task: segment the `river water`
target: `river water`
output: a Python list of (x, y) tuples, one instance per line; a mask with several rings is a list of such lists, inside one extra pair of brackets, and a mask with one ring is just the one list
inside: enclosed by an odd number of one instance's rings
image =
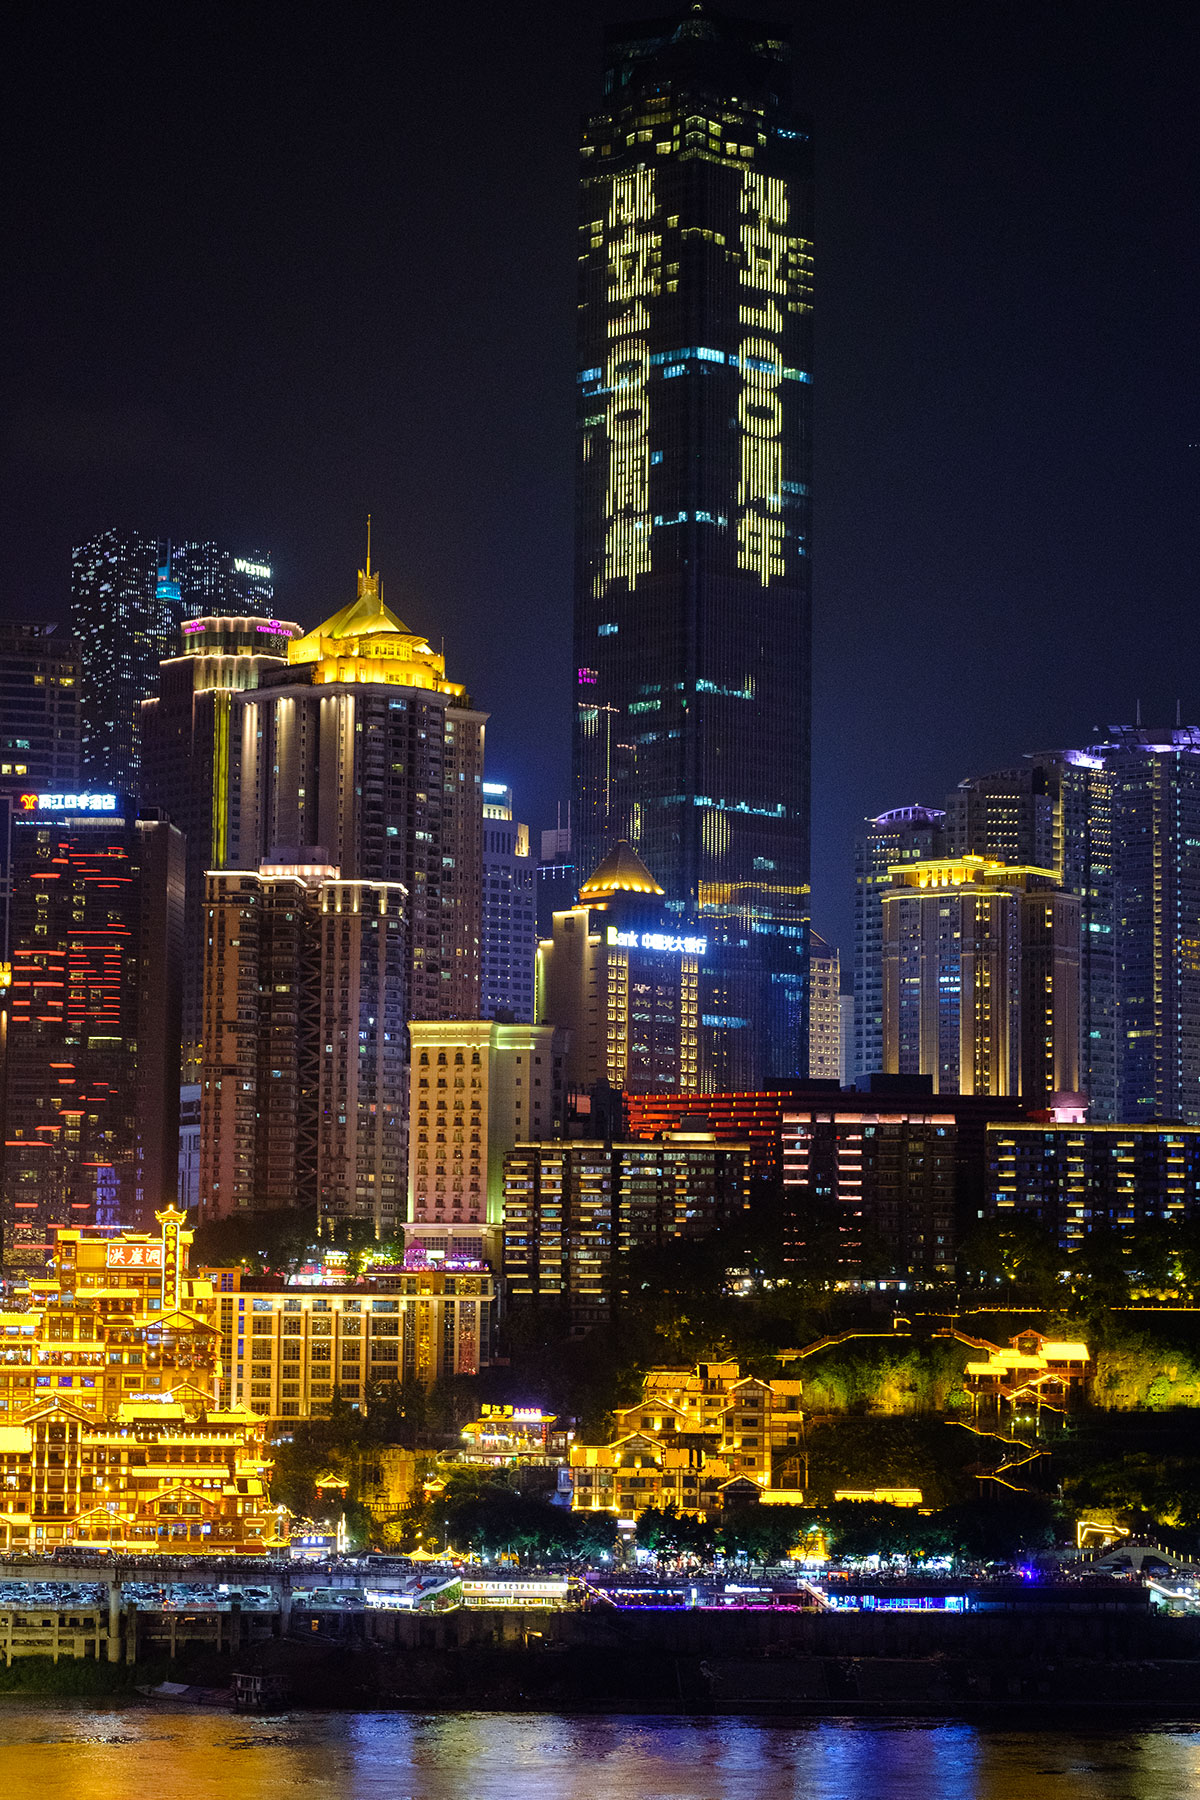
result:
[(1008, 1729), (955, 1722), (822, 1720), (796, 1724), (737, 1719), (474, 1713), (295, 1713), (269, 1718), (87, 1702), (37, 1703), (5, 1696), (0, 1699), (0, 1798), (6, 1800), (253, 1800), (647, 1800), (980, 1800), (1190, 1800), (1200, 1792), (1200, 1727)]

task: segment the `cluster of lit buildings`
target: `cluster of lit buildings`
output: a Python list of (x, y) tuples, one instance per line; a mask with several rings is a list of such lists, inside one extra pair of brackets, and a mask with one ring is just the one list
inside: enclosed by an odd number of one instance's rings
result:
[(71, 1232), (143, 1233), (174, 1196), (211, 1222), (295, 1206), (313, 1210), (326, 1246), (355, 1233), (395, 1246), (396, 1268), (368, 1288), (279, 1297), (235, 1283), (218, 1294), (223, 1403), (286, 1420), (345, 1395), (364, 1405), (372, 1380), (468, 1372), (488, 1361), (499, 1303), (583, 1330), (615, 1316), (625, 1252), (719, 1229), (771, 1188), (781, 1197), (785, 1256), (797, 1269), (832, 1220), (842, 1279), (894, 1285), (948, 1280), (966, 1227), (1013, 1210), (1039, 1217), (1067, 1248), (1099, 1217), (1118, 1226), (1189, 1215), (1197, 1202), (1188, 1131), (1200, 1128), (1200, 732), (1128, 730), (961, 783), (944, 808), (906, 805), (868, 821), (857, 848), (853, 1003), (842, 991), (839, 953), (809, 930), (812, 194), (810, 133), (788, 104), (789, 46), (772, 27), (694, 9), (608, 32), (602, 105), (584, 125), (580, 182), (572, 802), (536, 857), (508, 785), (484, 778), (485, 715), (430, 637), (389, 608), (371, 558), (320, 624), (279, 618), (268, 555), (107, 529), (73, 551), (71, 629), (25, 624), (0, 631), (0, 1013), (4, 1064), (2, 1210), (7, 1268), (36, 1281)]

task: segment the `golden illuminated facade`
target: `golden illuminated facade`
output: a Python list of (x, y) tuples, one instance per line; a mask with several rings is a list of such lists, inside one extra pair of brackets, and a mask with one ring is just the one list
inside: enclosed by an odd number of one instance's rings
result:
[(1079, 1089), (1080, 907), (1078, 896), (1064, 892), (1050, 870), (1014, 866), (975, 856), (894, 865), (893, 886), (883, 894), (884, 1072), (932, 1076), (934, 1092), (1019, 1097), (1035, 1103)]
[(492, 1274), (484, 1264), (459, 1260), (464, 1266), (403, 1268), (379, 1273), (370, 1285), (357, 1288), (296, 1288), (283, 1292), (257, 1292), (235, 1271), (213, 1271), (217, 1298), (211, 1314), (221, 1333), (222, 1403), (273, 1420), (296, 1421), (327, 1414), (335, 1394), (359, 1410), (369, 1410), (372, 1391), (412, 1377), (426, 1385), (445, 1376), (475, 1374), (489, 1360), (495, 1292)]
[(654, 869), (679, 917), (701, 917), (713, 939), (735, 950), (711, 1009), (730, 1038), (719, 1060), (724, 1080), (754, 1086), (763, 1075), (805, 1076), (805, 983), (809, 861), (811, 368), (812, 261), (810, 139), (785, 101), (790, 75), (786, 28), (687, 9), (677, 15), (611, 27), (606, 48), (603, 109), (585, 124), (580, 181), (577, 466), (575, 824), (580, 867), (592, 867), (615, 838), (628, 838)]
[(840, 984), (840, 957), (837, 948), (828, 944), (814, 932), (810, 940), (810, 1014), (808, 1075), (815, 1079), (840, 1081), (842, 1069), (842, 1014)]
[(467, 1246), (455, 1242), (468, 1227), (475, 1243), (480, 1228), (499, 1227), (502, 1218), (504, 1156), (520, 1139), (558, 1136), (565, 1127), (565, 1033), (551, 1025), (501, 1024), (491, 1019), (445, 1022), (415, 1022), (410, 1026), (409, 1219), (406, 1242), (436, 1238), (439, 1248), (452, 1253)]
[(473, 710), (462, 686), (446, 679), (444, 659), (383, 604), (379, 574), (371, 571), (359, 571), (357, 598), (314, 631), (288, 645), (288, 669), (274, 672), (257, 690), (236, 697), (231, 758), (236, 804), (230, 831), (229, 866), (255, 868), (266, 862), (326, 863), (338, 866), (344, 879), (402, 884), (409, 894), (409, 1008), (416, 1019), (480, 1016), (482, 880), (482, 779), (484, 715)]
[(574, 1511), (613, 1511), (623, 1517), (635, 1517), (647, 1507), (673, 1504), (682, 1511), (703, 1514), (718, 1513), (728, 1497), (742, 1499), (747, 1481), (765, 1492), (794, 1489), (802, 1458), (801, 1381), (790, 1378), (767, 1380), (742, 1374), (737, 1361), (698, 1364), (692, 1369), (654, 1368), (645, 1373), (641, 1400), (614, 1413), (613, 1441), (601, 1446), (573, 1443), (569, 1453)]
[(133, 1551), (257, 1551), (263, 1549), (270, 1519), (261, 1425), (250, 1413), (220, 1403), (221, 1368), (212, 1283), (188, 1274), (189, 1233), (182, 1213), (169, 1208), (157, 1215), (160, 1232), (112, 1236), (92, 1230), (61, 1230), (48, 1272), (29, 1279), (27, 1305), (0, 1313), (0, 1549), (48, 1549), (58, 1545), (95, 1545)]

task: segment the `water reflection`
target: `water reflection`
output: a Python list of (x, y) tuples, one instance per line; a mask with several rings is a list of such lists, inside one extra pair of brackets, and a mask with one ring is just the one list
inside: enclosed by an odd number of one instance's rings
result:
[(788, 1725), (765, 1721), (495, 1714), (294, 1714), (262, 1720), (217, 1713), (39, 1703), (4, 1696), (0, 1701), (5, 1800), (41, 1800), (76, 1789), (92, 1800), (325, 1800), (657, 1800), (1116, 1800), (1192, 1800), (1200, 1789), (1200, 1728), (1164, 1727), (1110, 1732), (1094, 1729), (1019, 1731), (946, 1723), (822, 1720)]

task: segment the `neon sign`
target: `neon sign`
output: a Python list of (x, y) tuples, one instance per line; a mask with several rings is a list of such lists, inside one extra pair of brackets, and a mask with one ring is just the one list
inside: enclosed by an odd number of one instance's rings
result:
[(272, 573), (270, 566), (241, 559), (235, 557), (233, 565), (235, 572), (259, 579), (270, 580)]
[(27, 793), (19, 796), (20, 805), (24, 813), (43, 812), (76, 813), (116, 813), (118, 796), (114, 793), (84, 793), (55, 793), (41, 794)]
[(706, 936), (678, 935), (654, 932), (621, 931), (611, 925), (607, 931), (607, 943), (612, 947), (630, 949), (642, 949), (691, 956), (703, 957), (708, 949)]
[(106, 1248), (106, 1267), (110, 1269), (148, 1269), (161, 1271), (163, 1267), (163, 1246), (161, 1242), (144, 1244), (133, 1244), (110, 1241)]

